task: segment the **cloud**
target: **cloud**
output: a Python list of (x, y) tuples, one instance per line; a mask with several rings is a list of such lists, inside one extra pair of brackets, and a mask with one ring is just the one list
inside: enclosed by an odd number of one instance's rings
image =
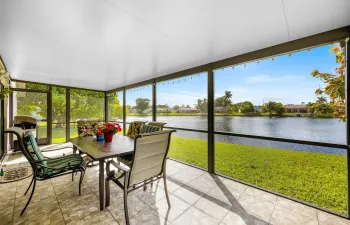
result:
[(200, 99), (207, 98), (206, 94), (190, 92), (191, 91), (176, 90), (178, 91), (166, 92), (158, 92), (157, 95), (157, 104), (168, 104), (171, 108), (175, 105), (181, 105), (183, 104), (192, 106), (196, 104), (197, 104), (197, 100)]
[(247, 83), (257, 83), (266, 82), (264, 83), (272, 82), (276, 82), (283, 81), (287, 82), (292, 81), (305, 79), (305, 77), (301, 76), (290, 75), (286, 75), (278, 77), (273, 77), (269, 75), (254, 75), (256, 76), (251, 76), (247, 78)]

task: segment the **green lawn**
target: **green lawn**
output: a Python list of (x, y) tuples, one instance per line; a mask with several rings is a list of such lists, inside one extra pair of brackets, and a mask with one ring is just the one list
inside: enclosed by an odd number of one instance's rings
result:
[[(346, 156), (317, 153), (310, 153), (278, 149), (216, 142), (215, 147), (215, 167), (216, 173), (221, 174), (283, 194), (307, 202), (341, 213), (346, 213), (347, 209), (347, 178)], [(205, 168), (207, 168), (207, 141), (203, 140), (198, 140), (173, 136), (169, 156), (176, 159)]]
[[(261, 147), (216, 142), (215, 147), (215, 165), (216, 173), (225, 175), (236, 179), (287, 195), (340, 213), (346, 213), (347, 207), (347, 183), (346, 178), (347, 174), (346, 161), (346, 156), (317, 153), (312, 153)], [(203, 168), (207, 168), (207, 141), (173, 136), (169, 153), (169, 157), (195, 165)], [(65, 128), (53, 128), (53, 143), (65, 142)], [(77, 137), (76, 127), (71, 124), (71, 137)], [(46, 127), (42, 125), (39, 132), (46, 133)]]

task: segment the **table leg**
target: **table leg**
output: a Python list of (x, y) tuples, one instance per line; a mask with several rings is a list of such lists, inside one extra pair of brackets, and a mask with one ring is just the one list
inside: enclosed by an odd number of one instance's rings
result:
[(104, 208), (104, 185), (105, 181), (104, 176), (104, 160), (99, 160), (99, 187), (100, 203), (100, 210), (102, 211)]

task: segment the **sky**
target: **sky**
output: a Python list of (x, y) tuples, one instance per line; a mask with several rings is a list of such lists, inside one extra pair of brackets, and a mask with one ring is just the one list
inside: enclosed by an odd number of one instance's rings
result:
[[(236, 103), (244, 101), (250, 101), (255, 105), (261, 105), (265, 102), (272, 101), (276, 101), (285, 104), (300, 104), (303, 102), (314, 102), (316, 99), (315, 90), (320, 87), (324, 87), (322, 81), (311, 76), (311, 72), (316, 68), (321, 72), (333, 73), (337, 65), (335, 61), (335, 55), (330, 53), (331, 45), (327, 45), (322, 47), (312, 48), (310, 52), (307, 50), (303, 51), (276, 57), (272, 60), (271, 58), (259, 61), (259, 63), (253, 62), (228, 68), (216, 70), (214, 72), (214, 84), (215, 98), (223, 96), (225, 91), (231, 91), (232, 95), (232, 102)], [(167, 104), (171, 107), (184, 104), (194, 106), (199, 98), (207, 98), (207, 75), (205, 73), (160, 83), (157, 86), (157, 104)], [(126, 95), (126, 105), (135, 105), (135, 100), (140, 97), (152, 99), (152, 87), (150, 85), (132, 91), (128, 91)]]

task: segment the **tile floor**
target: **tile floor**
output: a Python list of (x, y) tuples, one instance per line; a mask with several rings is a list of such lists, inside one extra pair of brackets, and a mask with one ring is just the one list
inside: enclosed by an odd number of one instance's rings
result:
[[(344, 224), (350, 225), (350, 221), (341, 218), (266, 192), (255, 189), (231, 180), (209, 174), (204, 171), (171, 160), (167, 160), (168, 186), (172, 208), (168, 208), (164, 192), (162, 180), (155, 182), (152, 186), (148, 185), (146, 190), (141, 189), (131, 192), (128, 199), (131, 224), (172, 224), (176, 225), (195, 224), (202, 225), (207, 224), (234, 225), (255, 224), (305, 224), (309, 225)], [(88, 167), (83, 183), (81, 196), (78, 195), (78, 175), (73, 183), (69, 175), (56, 178), (38, 183), (34, 196), (24, 215), (19, 215), (29, 196), (22, 196), (30, 182), (30, 178), (7, 184), (0, 184), (0, 224), (85, 224), (125, 224), (122, 193), (117, 185), (111, 184), (111, 205), (103, 211), (99, 211), (98, 178), (98, 167)], [(19, 154), (9, 155), (5, 169), (26, 165), (25, 159)], [(68, 148), (63, 150), (45, 152), (46, 156), (51, 157), (69, 153), (73, 150)], [(58, 146), (50, 146), (42, 148), (47, 150)]]

